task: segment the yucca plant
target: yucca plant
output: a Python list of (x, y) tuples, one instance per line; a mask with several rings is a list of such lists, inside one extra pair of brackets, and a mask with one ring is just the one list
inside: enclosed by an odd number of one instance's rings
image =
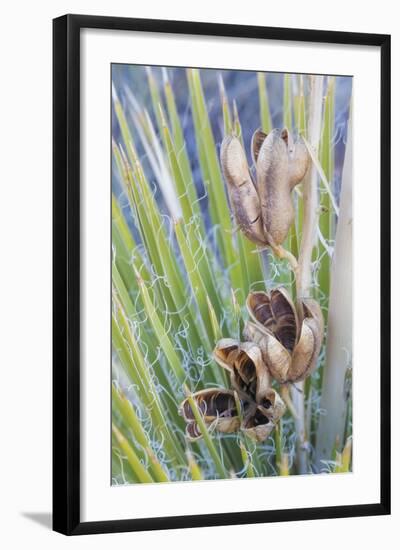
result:
[[(349, 379), (352, 342), (337, 338), (337, 322), (351, 326), (351, 313), (337, 299), (338, 278), (349, 280), (344, 269), (351, 231), (346, 224), (351, 216), (351, 195), (341, 184), (342, 161), (334, 158), (338, 128), (334, 111), (337, 86), (333, 77), (293, 75), (245, 74), (258, 93), (259, 119), (250, 128), (246, 117), (238, 118), (246, 101), (254, 101), (254, 93), (231, 98), (223, 80), (231, 73), (192, 69), (149, 69), (129, 66), (113, 68), (112, 273), (112, 484), (255, 477), (325, 472), (343, 472), (351, 470), (351, 391), (342, 399), (335, 399)], [(253, 131), (252, 164), (247, 162), (248, 137)], [(205, 94), (202, 79), (212, 83), (213, 95)], [(337, 346), (347, 346), (347, 356), (340, 357)], [(349, 168), (343, 179), (352, 190)], [(351, 301), (351, 284), (347, 290), (347, 307)], [(286, 166), (286, 175), (281, 177), (280, 166)], [(332, 307), (343, 314), (329, 315)], [(341, 159), (345, 141), (340, 140)], [(335, 245), (336, 226), (338, 230), (337, 251)], [(273, 78), (277, 87), (268, 87)], [(323, 319), (327, 322), (327, 342)]]

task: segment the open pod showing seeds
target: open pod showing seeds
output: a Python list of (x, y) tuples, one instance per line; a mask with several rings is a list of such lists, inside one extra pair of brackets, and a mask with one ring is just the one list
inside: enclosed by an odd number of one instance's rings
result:
[(245, 434), (253, 440), (257, 442), (264, 442), (271, 433), (275, 426), (261, 408), (255, 404), (251, 404), (248, 411), (248, 414), (243, 418), (242, 429)]
[(214, 429), (223, 433), (232, 433), (241, 429), (250, 437), (256, 441), (264, 441), (268, 436), (285, 411), (285, 406), (278, 393), (269, 386), (269, 377), (267, 368), (264, 363), (260, 348), (252, 342), (241, 343), (233, 339), (226, 338), (219, 341), (214, 349), (214, 358), (221, 366), (230, 372), (233, 390), (210, 388), (196, 392), (182, 402), (179, 411), (187, 423), (186, 430), (187, 439), (194, 441), (202, 437), (202, 433), (197, 421), (193, 405), (196, 407), (207, 429)]
[(245, 434), (255, 441), (260, 442), (264, 441), (270, 434), (279, 420), (283, 416), (286, 406), (276, 391), (271, 388), (269, 388), (263, 397), (258, 403), (251, 402), (245, 403), (242, 423), (241, 428)]
[(273, 389), (269, 388), (261, 398), (258, 402), (258, 408), (269, 418), (272, 423), (276, 424), (284, 414), (286, 409), (286, 405), (285, 404), (277, 392)]
[(256, 401), (262, 397), (270, 386), (269, 375), (260, 350), (259, 346), (251, 342), (242, 342), (232, 339), (226, 338), (217, 342), (213, 355), (217, 363), (230, 372), (231, 382), (232, 386), (237, 392), (241, 399), (249, 399)]
[[(208, 429), (213, 428), (224, 433), (231, 433), (237, 431), (240, 426), (240, 421), (236, 405), (235, 397), (233, 391), (221, 389), (210, 388), (196, 392), (191, 396)], [(188, 439), (193, 441), (202, 437), (201, 431), (196, 421), (196, 418), (190, 402), (187, 397), (182, 403), (179, 409), (179, 412), (187, 423), (186, 432)]]
[[(264, 441), (270, 434), (285, 411), (285, 405), (276, 391), (271, 388), (266, 390), (256, 403), (252, 398), (241, 401), (242, 422), (239, 418), (234, 392), (229, 390), (211, 388), (194, 393), (191, 397), (207, 428), (216, 430), (223, 433), (232, 433), (241, 430), (252, 439), (258, 442)], [(187, 424), (186, 429), (186, 436), (191, 441), (196, 441), (202, 437), (202, 433), (199, 427), (188, 397), (182, 403), (179, 410)]]
[(285, 289), (279, 288), (274, 290), (270, 294), (263, 292), (254, 292), (249, 294), (246, 303), (251, 320), (247, 322), (244, 331), (244, 337), (248, 340), (257, 344), (260, 348), (263, 359), (272, 377), (280, 383), (295, 382), (305, 379), (315, 368), (323, 339), (324, 325), (323, 317), (319, 304), (311, 298), (303, 299), (299, 305), (302, 315), (300, 320), (295, 307), (289, 295)]

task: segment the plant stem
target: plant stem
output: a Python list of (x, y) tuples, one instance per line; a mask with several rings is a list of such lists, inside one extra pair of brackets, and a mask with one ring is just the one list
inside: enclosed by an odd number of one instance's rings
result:
[(326, 364), (324, 369), (320, 408), (326, 411), (325, 415), (320, 417), (317, 435), (316, 458), (317, 469), (323, 469), (323, 460), (329, 457), (337, 439), (341, 450), (344, 438), (348, 404), (351, 394), (350, 388), (346, 388), (351, 370), (352, 344), (352, 228), (352, 134), (350, 117), (347, 143), (343, 171), (340, 201), (340, 209), (337, 227), (335, 250), (332, 264), (326, 352)]
[[(304, 215), (301, 241), (296, 279), (296, 289), (297, 299), (301, 304), (301, 299), (311, 296), (311, 283), (312, 253), (314, 245), (318, 220), (318, 173), (314, 164), (311, 164), (308, 174), (303, 184)], [(308, 453), (307, 436), (305, 424), (304, 383), (301, 382), (291, 389), (292, 401), (296, 410), (295, 426), (297, 435), (296, 446), (296, 466), (298, 474), (306, 474), (308, 470)], [(310, 75), (310, 96), (308, 130), (308, 140), (317, 154), (321, 133), (323, 90), (323, 76)], [(299, 310), (300, 318), (303, 312)]]
[(291, 252), (280, 245), (276, 245), (278, 246), (271, 247), (275, 255), (280, 259), (286, 259), (288, 262), (296, 278), (297, 278), (298, 269), (299, 267), (296, 258)]

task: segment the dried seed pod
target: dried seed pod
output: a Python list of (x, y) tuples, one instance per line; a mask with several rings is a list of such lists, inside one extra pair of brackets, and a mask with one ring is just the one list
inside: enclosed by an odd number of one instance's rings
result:
[(294, 305), (287, 292), (283, 289), (275, 289), (270, 294), (259, 292), (249, 294), (246, 303), (252, 321), (247, 323), (244, 331), (244, 335), (246, 339), (255, 343), (260, 347), (264, 361), (272, 377), (280, 383), (301, 381), (308, 376), (316, 365), (323, 338), (324, 325), (322, 313), (319, 305), (315, 300), (306, 299), (301, 302), (303, 310), (303, 318), (300, 322)]
[(213, 356), (216, 362), (231, 373), (233, 370), (233, 364), (237, 357), (240, 352), (240, 341), (230, 338), (223, 338), (217, 342), (213, 352)]
[[(208, 428), (212, 427), (221, 432), (226, 433), (232, 433), (238, 430), (240, 426), (240, 422), (233, 391), (213, 388), (195, 392), (191, 397), (195, 403), (199, 412)], [(197, 423), (189, 400), (187, 397), (182, 403), (179, 409), (179, 412), (187, 423), (186, 432), (187, 437), (191, 440), (195, 440), (203, 437)]]
[(275, 425), (283, 415), (286, 409), (286, 405), (277, 392), (273, 388), (268, 388), (268, 389), (263, 396), (261, 396), (257, 403), (259, 407), (268, 417)]
[(275, 424), (271, 422), (270, 418), (256, 405), (250, 409), (249, 409), (248, 413), (243, 420), (241, 427), (242, 431), (249, 437), (253, 440), (257, 442), (262, 442), (266, 440), (273, 430), (275, 426)]
[(308, 153), (304, 155), (305, 145), (300, 142), (293, 143), (293, 138), (287, 129), (275, 129), (262, 140), (262, 134), (258, 129), (253, 137), (253, 156), (256, 160), (257, 188), (261, 203), (261, 213), (266, 237), (270, 244), (279, 245), (283, 243), (294, 220), (295, 212), (291, 192), (294, 186), (299, 183), (304, 176), (308, 165)]
[(259, 406), (266, 410), (266, 413), (272, 421), (276, 424), (282, 417), (285, 413), (286, 409), (286, 405), (278, 393), (273, 388), (269, 388), (262, 397), (259, 402)]
[(263, 330), (258, 324), (247, 321), (244, 332), (244, 337), (249, 340), (256, 343), (260, 347), (264, 361), (271, 376), (281, 384), (288, 382), (288, 375), (291, 364), (291, 355), (275, 336), (267, 331)]
[(310, 156), (302, 138), (300, 137), (296, 142), (294, 141), (291, 133), (285, 128), (281, 132), (282, 139), (286, 142), (288, 154), (289, 166), (289, 184), (291, 190), (303, 180), (308, 169), (310, 161)]
[[(293, 362), (290, 375), (292, 381), (302, 380), (308, 376), (313, 371), (316, 366), (319, 354), (321, 349), (324, 333), (324, 318), (319, 303), (311, 298), (302, 299), (303, 312), (302, 333), (300, 336), (297, 344), (293, 351)], [(312, 335), (308, 335), (307, 351), (312, 348), (312, 353), (308, 357), (307, 353), (301, 350), (302, 339), (303, 330), (306, 325)]]
[(290, 188), (292, 189), (303, 180), (307, 172), (310, 162), (310, 156), (306, 147), (301, 137), (297, 142), (294, 143), (293, 150), (289, 155), (289, 180)]
[(241, 399), (257, 401), (265, 394), (269, 387), (269, 377), (268, 370), (263, 360), (261, 350), (255, 343), (249, 342), (241, 343), (232, 339), (222, 339), (217, 343), (213, 354), (216, 362), (229, 371), (231, 376), (231, 383)]
[[(259, 442), (265, 440), (271, 432), (285, 411), (284, 403), (276, 391), (270, 387), (268, 370), (263, 360), (261, 348), (253, 342), (240, 342), (228, 337), (217, 342), (213, 355), (217, 363), (229, 371), (233, 390), (214, 388), (199, 391), (184, 400), (180, 406), (179, 412), (187, 423), (186, 430), (186, 437), (193, 442), (203, 436), (196, 420), (196, 415), (192, 407), (194, 403), (207, 428), (216, 430), (223, 433), (232, 433), (241, 429), (254, 440)], [(240, 408), (236, 400), (240, 399)]]
[(196, 422), (191, 422), (186, 425), (186, 431), (185, 429), (187, 439), (191, 441), (195, 441), (202, 438), (202, 434)]
[(270, 387), (259, 402), (255, 403), (249, 403), (245, 408), (241, 428), (249, 437), (258, 442), (262, 442), (270, 435), (276, 424), (284, 414), (286, 408), (284, 403), (276, 391)]
[(281, 135), (280, 129), (276, 129), (267, 135), (258, 151), (256, 168), (257, 176), (257, 188), (261, 203), (261, 213), (266, 234), (268, 239), (271, 244), (279, 245), (285, 240), (291, 224), (294, 218), (294, 209), (291, 198), (288, 180), (289, 176), (289, 167), (287, 150), (287, 146)]
[(287, 129), (275, 129), (267, 135), (259, 129), (254, 132), (251, 145), (252, 157), (256, 167), (257, 179), (257, 186), (254, 185), (249, 169), (245, 153), (239, 139), (235, 135), (230, 135), (225, 138), (221, 146), (221, 166), (226, 181), (229, 198), (236, 222), (248, 239), (260, 246), (270, 245), (277, 246), (283, 243), (294, 220), (295, 213), (291, 195), (291, 191), (305, 176), (309, 163), (309, 155), (304, 143), (301, 139), (295, 142)]
[(260, 129), (259, 129), (254, 132), (254, 133), (252, 137), (251, 144), (251, 150), (253, 162), (256, 166), (258, 157), (259, 151), (263, 143), (267, 136), (267, 134)]
[(261, 216), (260, 200), (250, 174), (245, 153), (239, 139), (233, 135), (228, 135), (223, 141), (221, 146), (220, 157), (222, 169), (227, 186), (228, 193), (231, 205), (237, 225), (243, 232), (249, 240), (259, 245), (264, 245), (266, 244)]
[(298, 317), (296, 308), (288, 292), (285, 288), (281, 287), (273, 290), (269, 294), (261, 291), (257, 292), (253, 292), (248, 295), (246, 302), (246, 306), (250, 316), (253, 321), (260, 324), (265, 330), (275, 334), (277, 338), (287, 349), (292, 350), (298, 335)]

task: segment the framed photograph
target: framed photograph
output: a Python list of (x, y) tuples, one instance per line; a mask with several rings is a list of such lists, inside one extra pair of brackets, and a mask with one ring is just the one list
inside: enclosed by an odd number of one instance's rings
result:
[(390, 514), (390, 37), (384, 35), (74, 15), (54, 19), (54, 529), (66, 535)]

